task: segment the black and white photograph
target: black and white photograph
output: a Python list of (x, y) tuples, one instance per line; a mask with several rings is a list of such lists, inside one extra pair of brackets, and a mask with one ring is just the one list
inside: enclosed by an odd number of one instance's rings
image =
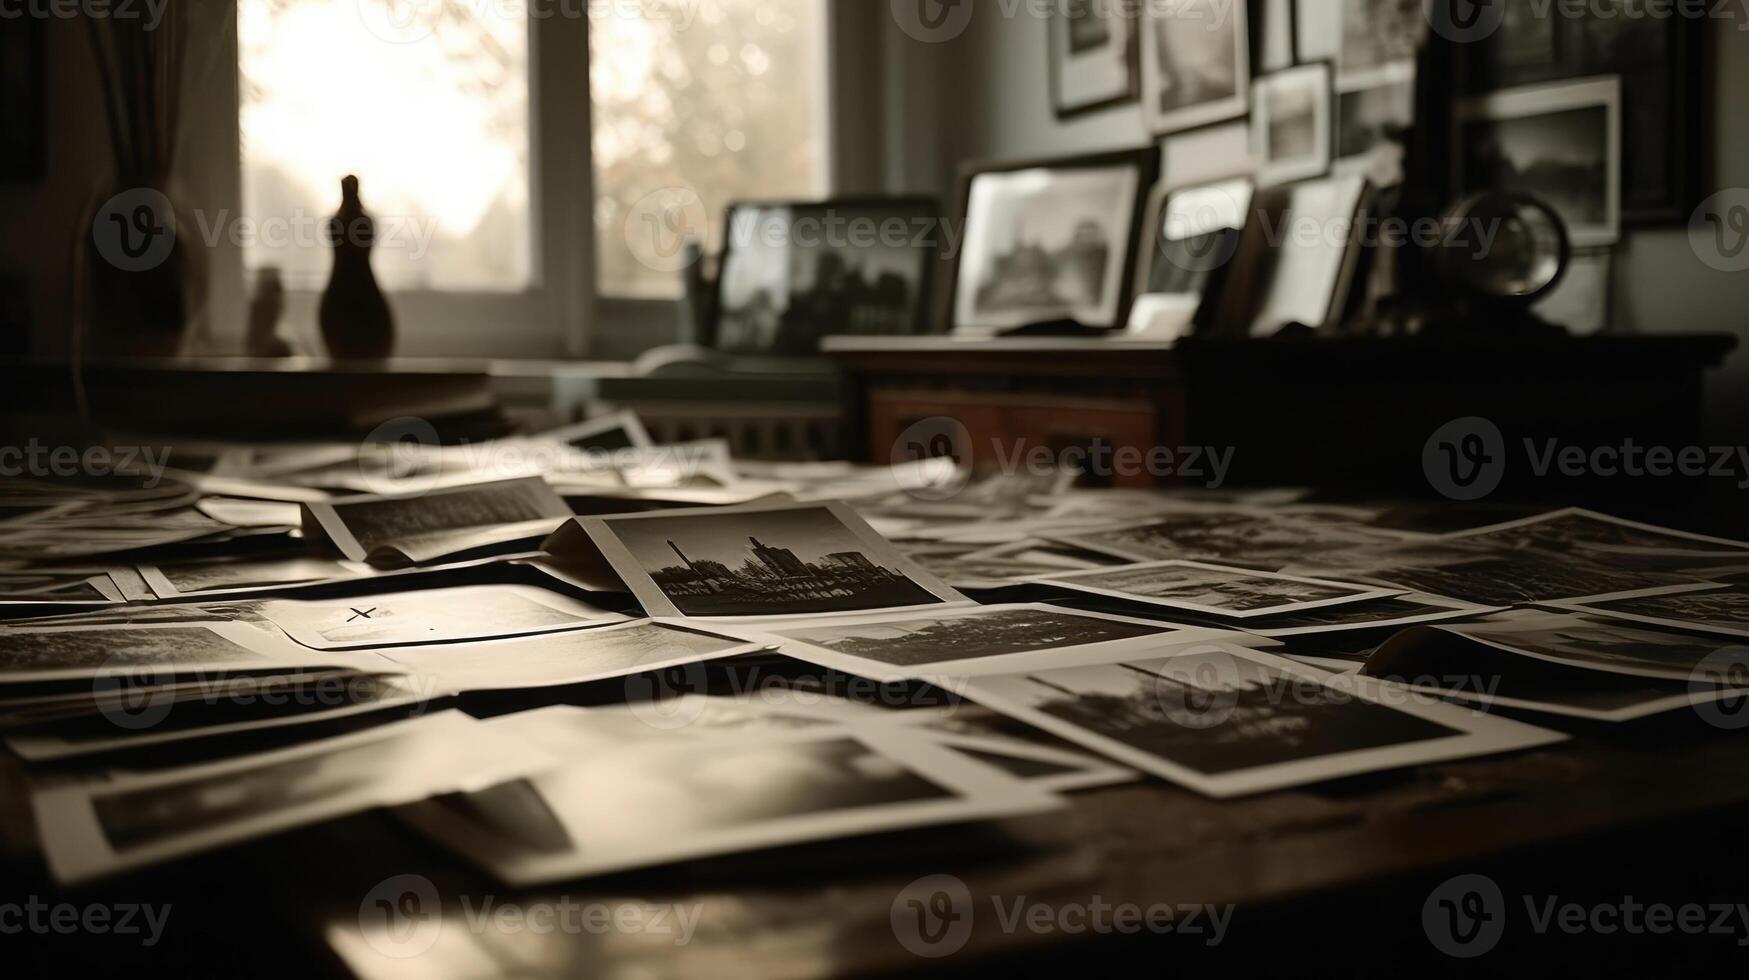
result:
[(305, 504), (304, 532), (330, 540), (348, 560), (381, 564), (419, 563), (472, 550), (545, 537), (572, 515), (572, 511), (543, 478), (531, 478), (465, 486), (404, 496), (372, 496), (343, 498), (327, 503)]
[(1549, 603), (1553, 607), (1584, 614), (1725, 636), (1749, 637), (1749, 586), (1737, 585), (1677, 586), (1621, 594), (1586, 597)]
[(1050, 17), (1049, 41), (1053, 104), (1057, 117), (1066, 118), (1135, 99), (1139, 70), (1139, 21), (1136, 6), (1104, 0), (1062, 0), (1054, 4)]
[(1619, 240), (1621, 220), (1621, 81), (1610, 77), (1507, 90), (1460, 101), (1454, 117), (1454, 182), (1462, 192), (1489, 189), (1530, 195), (1546, 202), (1561, 217), (1574, 247), (1609, 245)]
[[(1189, 330), (1216, 275), (1237, 248), (1237, 239), (1247, 219), (1254, 188), (1251, 178), (1235, 179), (1176, 189), (1162, 182), (1151, 197), (1148, 218), (1143, 227), (1142, 250), (1137, 272), (1137, 297), (1130, 324), (1131, 334), (1177, 336)], [(1144, 316), (1144, 306), (1150, 303), (1169, 303), (1178, 314), (1166, 330), (1155, 315)], [(1165, 313), (1158, 304), (1151, 308)]]
[(262, 603), (261, 614), (300, 644), (318, 650), (338, 650), (440, 643), (556, 632), (626, 621), (625, 615), (599, 609), (547, 590), (524, 586), (488, 585), (377, 595), (365, 600), (276, 600)]
[(1263, 76), (1253, 81), (1251, 118), (1253, 151), (1259, 161), (1257, 179), (1259, 185), (1270, 186), (1321, 176), (1330, 170), (1333, 140), (1331, 72), (1327, 64), (1310, 64)]
[(259, 698), (272, 709), (251, 711), (248, 720), (239, 720), (214, 693), (223, 687), (212, 682), (198, 682), (200, 691), (184, 692), (159, 686), (123, 692), (123, 696), (143, 696), (147, 705), (167, 704), (171, 708), (162, 721), (141, 732), (116, 725), (105, 709), (127, 711), (125, 699), (97, 701), (97, 716), (63, 717), (58, 722), (40, 720), (3, 738), (7, 747), (31, 763), (44, 763), (230, 736), (243, 737), (301, 725), (314, 733), (333, 723), (375, 714), (400, 717), (424, 710), (453, 693), (423, 678), (347, 672), (312, 672), (268, 678), (253, 676), (235, 685), (238, 698)]
[(1015, 171), (978, 173), (970, 178), (954, 305), (954, 326), (960, 333), (993, 331), (1059, 320), (1071, 320), (1089, 327), (1117, 327), (1124, 295), (1124, 277), (1144, 186), (1144, 168), (1134, 163), (1113, 162), (1105, 165), (1042, 167)]
[(768, 626), (766, 632), (797, 658), (888, 682), (940, 675), (958, 677), (1011, 668), (1016, 663), (1053, 661), (1062, 656), (1074, 657), (1116, 647), (1139, 652), (1181, 642), (1208, 632), (1167, 622), (1064, 609), (1048, 605), (1024, 604), (968, 607), (934, 613), (838, 618), (818, 624)]
[(1524, 609), (1498, 614), (1474, 623), (1444, 624), (1432, 627), (1525, 656), (1608, 673), (1686, 682), (1695, 679), (1698, 667), (1723, 648), (1718, 639), (1702, 633), (1663, 628), (1571, 612)]
[(55, 878), (64, 883), (78, 883), (276, 833), (341, 815), (522, 777), (555, 764), (532, 748), (498, 737), (487, 727), (458, 712), (443, 712), (350, 735), (265, 753), (87, 783), (62, 783), (35, 793), (30, 803), (44, 832), (44, 853)]
[(1348, 632), (1391, 629), (1440, 620), (1471, 618), (1501, 611), (1501, 607), (1483, 606), (1433, 595), (1409, 593), (1336, 605), (1275, 614), (1246, 623), (1243, 628), (1248, 632), (1274, 638), (1300, 637)]
[(1332, 676), (1256, 650), (1205, 644), (1168, 657), (1107, 660), (1057, 669), (979, 678), (970, 681), (967, 695), (1073, 742), (1205, 795), (1222, 798), (1252, 794), (1347, 775), (1546, 745), (1564, 739), (1561, 734), (1445, 705), (1430, 697), (1382, 701), (1380, 685), (1365, 678)]
[(843, 504), (778, 504), (582, 519), (580, 524), (650, 615), (719, 618), (800, 616), (963, 603), (965, 598), (900, 554)]
[(172, 599), (190, 596), (217, 596), (269, 588), (327, 582), (365, 577), (371, 574), (371, 568), (361, 562), (298, 556), (294, 557), (176, 563), (138, 566), (137, 572), (159, 599)]
[(769, 648), (769, 642), (741, 640), (685, 628), (639, 621), (620, 625), (486, 640), (381, 649), (380, 656), (412, 673), (435, 679), (441, 686), (463, 692), (512, 691), (572, 686), (760, 652)]
[(1699, 534), (1626, 519), (1581, 508), (1568, 508), (1524, 518), (1452, 533), (1447, 540), (1510, 550), (1534, 549), (1554, 553), (1577, 553), (1590, 561), (1609, 564), (1615, 567), (1637, 567), (1638, 558), (1654, 561), (1700, 558), (1732, 562), (1749, 558), (1749, 541)]
[[(1336, 91), (1345, 92), (1376, 86), (1414, 63), (1428, 34), (1427, 0), (1341, 0), (1340, 24), (1341, 28), (1340, 53), (1335, 81)], [(1329, 17), (1328, 0), (1300, 0), (1302, 17)]]
[(1060, 543), (1134, 562), (1173, 560), (1200, 560), (1276, 572), (1309, 550), (1327, 551), (1401, 544), (1404, 537), (1326, 511), (1271, 512), (1239, 508), (1186, 512), (1166, 520), (1046, 536)]
[(1631, 0), (1603, 0), (1585, 17), (1545, 17), (1523, 4), (1502, 4), (1505, 16), (1499, 29), (1478, 43), (1463, 45), (1458, 65), (1464, 90), (1475, 92), (1598, 75), (1616, 75), (1622, 78), (1622, 209), (1624, 222), (1633, 225), (1679, 225), (1689, 220), (1697, 203), (1707, 195), (1700, 187), (1712, 168), (1705, 138), (1712, 104), (1705, 92), (1709, 29), (1717, 20), (1696, 15), (1648, 16), (1650, 9)]
[(646, 449), (654, 447), (655, 443), (644, 426), (642, 421), (635, 413), (622, 411), (596, 417), (568, 426), (543, 433), (540, 439), (561, 442), (570, 447), (588, 453), (611, 453), (631, 449)]
[(1247, 4), (1205, 0), (1184, 0), (1170, 4), (1144, 4), (1141, 24), (1142, 102), (1144, 119), (1153, 134), (1164, 135), (1246, 115), (1251, 75)]
[(1336, 96), (1334, 173), (1362, 173), (1380, 187), (1399, 185), (1403, 178), (1404, 157), (1408, 136), (1415, 123), (1415, 76), (1412, 65), (1403, 77), (1373, 86), (1341, 92)]
[(1033, 580), (1040, 584), (1147, 604), (1236, 619), (1259, 617), (1390, 597), (1403, 591), (1308, 578), (1281, 575), (1190, 561), (1171, 560), (1044, 576)]
[(930, 198), (859, 201), (850, 199), (819, 203), (741, 204), (729, 210), (718, 296), (716, 346), (723, 351), (745, 354), (790, 355), (817, 353), (821, 338), (830, 334), (897, 336), (922, 332), (936, 249), (931, 229), (939, 218), (939, 204)]
[[(707, 753), (688, 741), (667, 741), (597, 754), (536, 777), (455, 799), (426, 801), (397, 811), (402, 820), (513, 886), (532, 886), (630, 869), (859, 834), (1048, 811), (1060, 805), (1052, 795), (892, 724), (848, 734), (835, 731), (716, 738)], [(505, 835), (499, 828), (535, 822), (546, 828), (539, 837)]]
[[(116, 679), (117, 684), (138, 683), (148, 678), (167, 681), (179, 674), (348, 665), (347, 659), (321, 654), (246, 624), (210, 623), (197, 625), (147, 625), (123, 627), (79, 627), (43, 629), (8, 629), (4, 634), (4, 653), (0, 655), (0, 684), (26, 684), (48, 681)], [(354, 665), (381, 660), (366, 658), (349, 663)]]
[(1738, 690), (1725, 683), (1707, 683), (1701, 679), (1671, 680), (1592, 669), (1589, 665), (1528, 657), (1499, 646), (1457, 641), (1457, 634), (1433, 628), (1418, 628), (1394, 635), (1365, 663), (1364, 673), (1387, 682), (1486, 708), (1502, 707), (1609, 723), (1619, 723), (1685, 710), (1725, 710), (1749, 697), (1749, 690)]

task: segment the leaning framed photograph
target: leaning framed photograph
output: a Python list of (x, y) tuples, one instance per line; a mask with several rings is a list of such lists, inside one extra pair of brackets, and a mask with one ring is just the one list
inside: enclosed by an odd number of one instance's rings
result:
[(727, 212), (722, 263), (718, 281), (716, 345), (725, 352), (741, 354), (810, 354), (817, 351), (820, 338), (828, 334), (905, 335), (923, 331), (937, 251), (932, 230), (941, 212), (934, 198), (886, 198), (872, 197), (813, 202), (749, 202), (732, 205)]
[(1168, 134), (1246, 115), (1248, 108), (1250, 77), (1250, 47), (1246, 3), (1233, 3), (1222, 0), (1179, 0), (1170, 4), (1145, 4), (1141, 24), (1142, 103), (1147, 124), (1154, 134)]
[(964, 232), (949, 292), (953, 329), (961, 334), (985, 335), (1031, 325), (1067, 321), (1100, 330), (1125, 326), (1136, 259), (1134, 245), (1146, 195), (1159, 170), (1159, 153), (1152, 148), (1086, 157), (997, 165), (972, 165), (962, 174), (961, 215)]
[(1620, 238), (1622, 118), (1620, 78), (1608, 77), (1516, 89), (1470, 98), (1459, 103), (1453, 119), (1453, 187), (1459, 195), (1482, 190), (1522, 193), (1544, 200), (1563, 219), (1575, 248), (1613, 244)]
[(1332, 159), (1333, 127), (1332, 69), (1326, 62), (1304, 65), (1258, 78), (1252, 86), (1251, 138), (1254, 156), (1258, 159), (1257, 184), (1269, 186), (1322, 176), (1329, 171)]
[(1222, 273), (1237, 250), (1239, 237), (1245, 225), (1254, 187), (1250, 178), (1237, 178), (1193, 187), (1169, 188), (1163, 181), (1151, 195), (1139, 243), (1140, 255), (1136, 272), (1136, 295), (1129, 321), (1128, 333), (1153, 339), (1176, 339), (1194, 331), (1207, 296), (1219, 288)]
[(1137, 13), (1132, 5), (1111, 0), (1054, 0), (1050, 18), (1049, 51), (1053, 105), (1057, 118), (1064, 118), (1134, 100), (1137, 91), (1138, 55)]

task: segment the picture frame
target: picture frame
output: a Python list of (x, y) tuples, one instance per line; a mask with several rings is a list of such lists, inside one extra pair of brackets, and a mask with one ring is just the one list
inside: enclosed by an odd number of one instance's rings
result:
[(1105, 0), (1054, 0), (1047, 34), (1053, 111), (1057, 119), (1067, 119), (1133, 101), (1138, 97), (1139, 47), (1138, 17), (1134, 7)]
[(1334, 125), (1333, 67), (1329, 62), (1315, 62), (1259, 77), (1252, 84), (1251, 138), (1253, 155), (1258, 159), (1257, 182), (1260, 186), (1271, 186), (1318, 177), (1329, 172), (1333, 159)]
[(986, 336), (1018, 328), (1069, 321), (1087, 329), (1112, 330), (1125, 326), (1133, 294), (1137, 233), (1150, 190), (1158, 178), (1161, 154), (1152, 147), (1075, 157), (968, 165), (961, 170), (958, 211), (963, 236), (949, 269), (942, 317), (957, 334)]
[(815, 201), (752, 201), (732, 203), (724, 212), (724, 246), (716, 283), (714, 336), (716, 348), (727, 353), (755, 355), (809, 355), (817, 352), (820, 338), (829, 334), (909, 335), (927, 332), (939, 246), (935, 232), (941, 209), (937, 198), (864, 196)]
[(1249, 108), (1251, 73), (1251, 47), (1246, 3), (1224, 3), (1219, 0), (1181, 0), (1169, 5), (1147, 4), (1142, 12), (1140, 51), (1143, 116), (1149, 130), (1158, 136), (1244, 116)]
[(1573, 247), (1587, 248), (1617, 243), (1621, 227), (1621, 80), (1613, 76), (1512, 89), (1469, 98), (1458, 103), (1453, 118), (1452, 186), (1459, 195), (1483, 189), (1530, 194), (1547, 202), (1565, 222)]
[(0, 18), (0, 182), (35, 182), (45, 175), (44, 147), (45, 143), (46, 98), (42, 18), (31, 17)]
[[(1713, 69), (1706, 42), (1708, 19), (1678, 13), (1665, 17), (1632, 16), (1560, 18), (1539, 18), (1524, 4), (1503, 4), (1506, 15), (1501, 28), (1482, 41), (1460, 46), (1456, 63), (1460, 90), (1469, 95), (1590, 76), (1617, 75), (1622, 79), (1623, 144), (1621, 217), (1624, 225), (1686, 224), (1705, 195), (1710, 169), (1711, 74)], [(1619, 7), (1625, 0), (1599, 0)]]
[(1175, 339), (1193, 333), (1210, 298), (1220, 290), (1228, 263), (1237, 249), (1254, 193), (1254, 182), (1245, 176), (1188, 187), (1173, 187), (1164, 180), (1152, 191), (1139, 238), (1134, 300), (1127, 333), (1151, 339)]

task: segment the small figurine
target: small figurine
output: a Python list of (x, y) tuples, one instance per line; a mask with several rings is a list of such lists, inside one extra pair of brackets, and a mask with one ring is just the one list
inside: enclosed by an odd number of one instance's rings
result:
[(345, 360), (371, 360), (388, 358), (394, 347), (393, 315), (370, 267), (370, 254), (374, 241), (374, 222), (360, 204), (358, 177), (349, 175), (342, 180), (343, 201), (327, 227), (328, 242), (334, 248), (334, 263), (330, 281), (319, 306), (319, 325), (331, 358)]
[(269, 266), (261, 269), (258, 275), (256, 290), (250, 306), (246, 342), (246, 354), (255, 357), (290, 357), (293, 348), (276, 333), (285, 308), (285, 293), (279, 269)]

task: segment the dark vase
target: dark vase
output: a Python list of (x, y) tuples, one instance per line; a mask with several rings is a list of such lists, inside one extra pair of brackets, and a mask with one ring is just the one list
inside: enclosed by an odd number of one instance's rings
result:
[(115, 190), (95, 194), (88, 219), (78, 226), (91, 231), (81, 236), (77, 319), (91, 353), (100, 357), (169, 357), (178, 354), (205, 306), (204, 259), (194, 237), (195, 224), (174, 204), (168, 181), (161, 178), (120, 179)]
[(373, 275), (370, 260), (374, 239), (374, 222), (361, 205), (358, 179), (352, 175), (342, 179), (343, 204), (327, 224), (327, 239), (334, 252), (332, 275), (319, 306), (319, 327), (330, 356), (341, 360), (375, 360), (390, 357), (394, 344), (393, 314)]

